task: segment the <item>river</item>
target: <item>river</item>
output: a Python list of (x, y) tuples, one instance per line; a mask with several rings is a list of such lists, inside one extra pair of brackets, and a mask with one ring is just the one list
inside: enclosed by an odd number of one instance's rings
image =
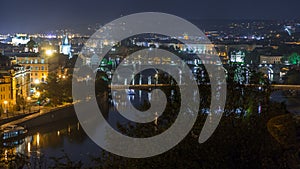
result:
[[(19, 153), (29, 157), (31, 167), (35, 168), (38, 166), (43, 166), (40, 168), (47, 168), (56, 164), (55, 160), (66, 155), (62, 162), (65, 162), (68, 158), (74, 163), (81, 161), (86, 167), (90, 167), (94, 165), (93, 161), (93, 157), (100, 157), (103, 150), (98, 146), (86, 135), (76, 117), (75, 115), (73, 118), (65, 119), (62, 121), (56, 122), (49, 125), (45, 125), (35, 129), (30, 130), (25, 138), (15, 142), (15, 145), (9, 147), (5, 146), (2, 148), (1, 155), (2, 166), (5, 167), (5, 166), (9, 160), (9, 154), (14, 154)], [(282, 91), (274, 91), (271, 96), (271, 100), (278, 102), (286, 102), (288, 106), (288, 110), (294, 113), (300, 113), (300, 97), (296, 96), (290, 97), (286, 97)], [(122, 106), (126, 107), (125, 103), (118, 104), (111, 102), (109, 109), (108, 121), (113, 125), (126, 122), (117, 114), (116, 106), (117, 108), (122, 110)], [(134, 95), (128, 95), (126, 99), (131, 100), (135, 106), (143, 104), (145, 100), (140, 98), (145, 98), (151, 99), (151, 95), (146, 92), (141, 92)], [(117, 95), (119, 93), (113, 93)]]

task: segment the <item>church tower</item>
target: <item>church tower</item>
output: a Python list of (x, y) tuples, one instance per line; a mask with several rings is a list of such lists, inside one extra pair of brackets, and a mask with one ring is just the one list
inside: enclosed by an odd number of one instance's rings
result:
[(60, 53), (64, 54), (65, 55), (69, 55), (70, 58), (71, 56), (71, 43), (69, 41), (67, 34), (62, 38), (62, 41), (60, 47)]

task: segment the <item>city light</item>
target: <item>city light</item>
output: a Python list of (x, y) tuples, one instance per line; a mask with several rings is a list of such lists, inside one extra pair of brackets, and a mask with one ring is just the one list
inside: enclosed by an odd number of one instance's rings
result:
[(40, 142), (40, 135), (41, 134), (37, 133), (37, 146), (39, 146)]
[(34, 83), (36, 84), (40, 84), (40, 80), (39, 79), (35, 79)]
[[(0, 143), (1, 149), (0, 168), (41, 167), (39, 168), (63, 167), (74, 168), (83, 166), (87, 168), (119, 168), (170, 168), (297, 168), (300, 164), (300, 67), (300, 16), (296, 9), (300, 3), (276, 3), (252, 2), (255, 7), (244, 10), (250, 4), (233, 2), (207, 4), (203, 1), (185, 1), (181, 3), (139, 2), (93, 2), (92, 4), (62, 1), (55, 6), (65, 13), (60, 15), (47, 4), (36, 5), (32, 1), (17, 5), (8, 1), (3, 1), (1, 12), (6, 21), (1, 24), (0, 39), (0, 128), (1, 134)], [(142, 6), (151, 6), (154, 11), (167, 4), (172, 8), (172, 14), (140, 11)], [(86, 12), (76, 13), (73, 9), (98, 10), (97, 15), (90, 15)], [(130, 13), (130, 15), (117, 19), (118, 15), (109, 18), (107, 11), (120, 15)], [(223, 6), (212, 11), (205, 6)], [(214, 19), (206, 18), (205, 14), (212, 15)], [(49, 25), (45, 16), (52, 19)], [(193, 19), (187, 21), (179, 16)], [(35, 12), (25, 12), (29, 8)], [(115, 21), (106, 24), (111, 18)], [(23, 14), (29, 19), (22, 19)], [(30, 20), (37, 20), (33, 25)], [(190, 8), (182, 8), (186, 4)], [(121, 4), (121, 9), (115, 4)], [(105, 22), (101, 21), (104, 16)]]
[(27, 144), (27, 148), (28, 154), (31, 150), (31, 143), (29, 141)]
[(38, 99), (40, 96), (40, 92), (37, 91), (35, 94), (35, 95)]
[(48, 56), (52, 56), (53, 54), (53, 50), (48, 49), (48, 50), (45, 51), (45, 54)]
[(3, 102), (5, 106), (5, 113), (7, 113), (7, 107), (8, 101), (6, 100)]

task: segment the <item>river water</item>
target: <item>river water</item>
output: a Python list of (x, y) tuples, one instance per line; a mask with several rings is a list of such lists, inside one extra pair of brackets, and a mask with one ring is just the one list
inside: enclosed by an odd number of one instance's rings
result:
[[(29, 130), (26, 138), (5, 144), (1, 151), (2, 162), (9, 161), (9, 154), (22, 154), (28, 157), (33, 168), (40, 165), (44, 167), (41, 168), (47, 168), (54, 165), (56, 162), (52, 158), (68, 157), (73, 162), (77, 162), (81, 161), (84, 165), (89, 167), (93, 166), (92, 159), (100, 156), (103, 150), (88, 137), (81, 126), (74, 112), (74, 117), (53, 123), (38, 127), (38, 128)], [(110, 102), (108, 108), (108, 114), (107, 121), (111, 124), (113, 128), (117, 129), (117, 124), (124, 124), (128, 122), (125, 118), (120, 115), (117, 110), (126, 109), (128, 102), (118, 102)], [(130, 100), (133, 105), (137, 107), (141, 106), (147, 101), (153, 99), (151, 93), (143, 91), (136, 91), (134, 95), (129, 95), (125, 96), (120, 94), (117, 92), (112, 94), (118, 99), (125, 99)], [(66, 158), (61, 161), (66, 163)]]
[(300, 97), (299, 93), (295, 92), (291, 93), (287, 91), (286, 91), (278, 90), (280, 91), (275, 91), (271, 94), (270, 99), (273, 101), (282, 103), (282, 102), (286, 104), (287, 108), (288, 111), (295, 114), (300, 115)]
[[(32, 167), (39, 166), (39, 164), (43, 168), (47, 168), (54, 165), (55, 161), (53, 158), (57, 159), (66, 155), (71, 161), (76, 162), (80, 161), (86, 166), (93, 166), (93, 157), (100, 157), (103, 150), (98, 146), (86, 135), (76, 117), (75, 115), (74, 118), (65, 119), (65, 120), (53, 123), (49, 125), (42, 126), (36, 129), (30, 130), (25, 138), (21, 140), (16, 140), (15, 145), (11, 146), (6, 145), (6, 146), (2, 148), (1, 155), (2, 162), (9, 161), (9, 154), (14, 154), (19, 153), (28, 157)], [(275, 91), (271, 96), (271, 100), (278, 102), (286, 102), (290, 111), (294, 111), (295, 113), (299, 113), (300, 97), (286, 97), (282, 91)], [(109, 107), (108, 121), (113, 125), (124, 121), (116, 115), (116, 106), (119, 110), (123, 107), (127, 107), (125, 103), (117, 104), (112, 101)], [(126, 99), (131, 100), (135, 105), (139, 105), (145, 102), (144, 98), (151, 99), (151, 95), (145, 92), (141, 92), (134, 95), (128, 95)], [(62, 160), (66, 161), (67, 157)], [(113, 93), (117, 95), (119, 93)]]

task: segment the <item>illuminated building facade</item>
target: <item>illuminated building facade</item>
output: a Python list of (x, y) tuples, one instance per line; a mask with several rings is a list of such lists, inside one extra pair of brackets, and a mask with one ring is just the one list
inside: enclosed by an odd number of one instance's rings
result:
[(263, 64), (281, 64), (281, 60), (283, 56), (271, 56), (261, 55), (260, 58), (260, 63)]
[(34, 41), (31, 39), (26, 45), (24, 51), (25, 52), (29, 52), (38, 53), (39, 51), (38, 44)]
[(26, 54), (28, 55), (20, 55), (16, 57), (17, 63), (25, 67), (30, 69), (30, 82), (33, 83), (37, 84), (46, 82), (46, 81), (48, 74), (49, 68), (48, 59), (42, 56), (35, 55), (31, 54)]
[(235, 63), (240, 64), (238, 63), (243, 64), (245, 61), (245, 57), (246, 55), (244, 51), (238, 50), (240, 51), (232, 51), (230, 54), (230, 63)]
[(62, 41), (60, 47), (60, 53), (64, 54), (65, 55), (69, 55), (71, 58), (71, 45), (68, 39), (68, 38), (67, 34), (66, 37), (65, 35), (63, 39), (62, 37)]
[(18, 97), (26, 99), (29, 95), (30, 89), (30, 69), (20, 65), (13, 65), (13, 69), (10, 70), (11, 79), (12, 89), (12, 98), (15, 102), (16, 101)]
[(4, 113), (12, 110), (15, 104), (16, 106), (17, 102), (17, 99), (20, 98), (26, 99), (29, 95), (30, 87), (30, 80), (29, 82), (30, 76), (28, 68), (27, 71), (23, 66), (17, 65), (13, 65), (12, 69), (5, 70), (5, 69), (0, 71), (0, 104)]
[(12, 105), (15, 103), (12, 98), (11, 87), (11, 78), (10, 74), (6, 71), (5, 72), (1, 71), (0, 74), (0, 103), (2, 110), (2, 112), (6, 112), (11, 106)]
[(11, 43), (15, 46), (22, 45), (26, 45), (30, 40), (30, 39), (27, 34), (16, 34), (12, 39)]

